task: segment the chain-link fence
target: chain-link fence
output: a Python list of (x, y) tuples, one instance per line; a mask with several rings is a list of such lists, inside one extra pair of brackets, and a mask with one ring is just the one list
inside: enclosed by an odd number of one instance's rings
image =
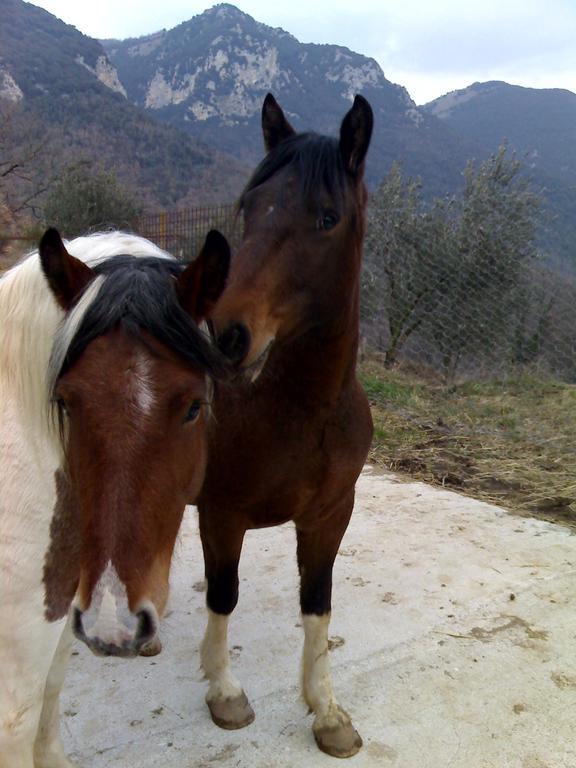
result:
[(382, 354), (386, 367), (405, 359), (433, 370), (449, 383), (466, 378), (502, 377), (522, 369), (553, 376), (567, 382), (576, 382), (576, 264), (554, 262), (537, 243), (539, 199), (519, 174), (519, 162), (506, 160), (503, 149), (477, 169), (467, 168), (465, 188), (460, 197), (426, 204), (421, 198), (419, 183), (404, 180), (396, 167), (371, 198), (366, 232), (362, 286), (362, 327), (368, 346)]
[[(446, 224), (446, 211), (430, 211), (399, 219), (397, 208), (372, 205), (369, 211), (362, 278), (361, 313), (364, 346), (380, 355), (388, 368), (407, 360), (451, 383), (456, 379), (499, 377), (517, 373), (519, 368), (554, 376), (566, 382), (576, 382), (576, 271), (550, 264), (534, 251), (519, 254), (513, 233), (493, 225), (490, 233), (477, 232), (477, 240), (468, 247)], [(241, 238), (242, 222), (232, 204), (144, 215), (139, 220), (135, 230), (182, 260), (196, 257), (210, 228), (218, 228), (236, 248)]]
[(503, 275), (501, 265), (488, 262), (455, 264), (454, 254), (444, 250), (444, 258), (422, 244), (419, 248), (408, 247), (410, 253), (396, 254), (366, 248), (362, 286), (362, 331), (367, 347), (382, 354), (384, 363), (388, 368), (402, 361), (415, 362), (435, 372), (448, 382), (464, 378), (502, 377), (517, 372), (519, 368), (576, 383), (576, 274), (554, 268), (539, 259)]
[[(190, 260), (197, 256), (202, 246), (207, 233), (212, 229), (217, 229), (225, 235), (233, 248), (238, 245), (241, 236), (242, 222), (234, 205), (214, 206), (145, 214), (138, 218), (134, 226), (134, 232), (149, 239), (181, 260)], [(41, 235), (41, 227), (39, 232), (33, 236), (16, 236), (0, 230), (0, 270), (6, 269), (25, 252), (35, 247)]]
[(180, 259), (186, 260), (195, 258), (199, 253), (207, 233), (212, 229), (217, 229), (227, 237), (232, 247), (238, 244), (241, 233), (241, 220), (238, 218), (235, 205), (223, 205), (207, 207), (163, 212), (145, 215), (139, 218), (136, 227), (137, 233), (151, 240), (161, 247)]
[(498, 165), (467, 179), (467, 188), (459, 199), (423, 203), (417, 184), (404, 182), (394, 171), (370, 199), (361, 287), (362, 333), (367, 354), (359, 371), (371, 404), (375, 427), (371, 461), (523, 512), (576, 526), (576, 263), (553, 261), (536, 239), (536, 205), (525, 187), (508, 184), (510, 175), (500, 184)]

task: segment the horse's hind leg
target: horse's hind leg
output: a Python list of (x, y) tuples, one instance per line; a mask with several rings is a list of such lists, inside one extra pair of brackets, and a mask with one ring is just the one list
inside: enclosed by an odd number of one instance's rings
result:
[(313, 730), (316, 741), (321, 750), (335, 757), (349, 757), (357, 753), (362, 745), (361, 738), (354, 728), (348, 714), (338, 703), (333, 691), (329, 661), (328, 632), (330, 619), (333, 564), (342, 538), (348, 524), (353, 504), (353, 498), (340, 506), (334, 515), (317, 528), (310, 530), (297, 528), (297, 549), (300, 578), (300, 598), (305, 636), (302, 663), (302, 687), (304, 699), (315, 715)]
[(46, 683), (43, 704), (36, 741), (34, 747), (34, 768), (75, 768), (73, 763), (66, 758), (60, 736), (60, 723), (59, 698), (70, 656), (73, 639), (69, 621), (58, 645)]
[(206, 699), (214, 724), (226, 729), (237, 729), (249, 725), (254, 719), (254, 713), (240, 684), (231, 671), (227, 635), (229, 617), (237, 604), (238, 596), (238, 565), (245, 531), (210, 531), (200, 516), (200, 528), (204, 552), (207, 586), (208, 625), (200, 648), (202, 668), (209, 682), (209, 688)]

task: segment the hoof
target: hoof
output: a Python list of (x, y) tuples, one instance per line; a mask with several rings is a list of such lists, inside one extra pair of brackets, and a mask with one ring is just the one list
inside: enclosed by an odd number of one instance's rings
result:
[(356, 754), (361, 748), (363, 743), (360, 736), (353, 726), (351, 722), (346, 722), (334, 727), (326, 727), (314, 728), (313, 731), (316, 742), (320, 750), (331, 756), (339, 758), (347, 758)]
[(150, 657), (155, 656), (161, 653), (162, 649), (162, 644), (159, 638), (155, 637), (153, 640), (143, 646), (142, 647), (139, 652), (139, 655), (145, 657)]
[(253, 722), (255, 718), (254, 712), (244, 692), (232, 699), (216, 700), (207, 702), (213, 722), (218, 726), (224, 729), (233, 730), (242, 728), (247, 726)]

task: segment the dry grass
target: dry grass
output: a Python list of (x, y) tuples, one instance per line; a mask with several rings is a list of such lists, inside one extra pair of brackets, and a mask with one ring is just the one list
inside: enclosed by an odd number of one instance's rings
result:
[(576, 529), (576, 386), (524, 375), (509, 380), (466, 383), (448, 390), (437, 383), (402, 371), (386, 371), (380, 364), (372, 362), (361, 365), (361, 378), (371, 402), (375, 425), (375, 433), (370, 459), (395, 471), (405, 472), (429, 482), (446, 486), (478, 498), (505, 506), (515, 511), (569, 524)]

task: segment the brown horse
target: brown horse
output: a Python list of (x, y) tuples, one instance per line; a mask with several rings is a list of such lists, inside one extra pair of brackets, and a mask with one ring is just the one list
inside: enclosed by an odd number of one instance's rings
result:
[(330, 616), (333, 563), (353, 509), (355, 484), (371, 443), (372, 423), (368, 402), (356, 378), (359, 313), (359, 277), (367, 195), (363, 181), (364, 161), (372, 131), (372, 111), (367, 101), (358, 95), (342, 123), (339, 140), (313, 134), (296, 134), (270, 94), (263, 104), (263, 133), (268, 154), (252, 176), (241, 198), (245, 227), (244, 239), (232, 263), (229, 283), (213, 315), (214, 329), (227, 356), (241, 365), (251, 382), (239, 387), (217, 386), (214, 420), (209, 428), (209, 458), (206, 478), (198, 503), (207, 581), (208, 626), (201, 650), (203, 668), (209, 682), (207, 700), (214, 722), (225, 728), (242, 728), (255, 717), (243, 690), (230, 671), (226, 627), (238, 600), (238, 566), (245, 530), (295, 522), (301, 605), (305, 637), (303, 655), (303, 697), (315, 715), (313, 732), (320, 749), (341, 758), (356, 754), (362, 743), (345, 710), (338, 704), (332, 689), (328, 657), (328, 628)]
[(229, 261), (228, 245), (220, 234), (211, 233), (198, 260), (186, 268), (144, 239), (116, 232), (75, 239), (65, 247), (56, 230), (48, 230), (35, 253), (0, 279), (0, 768), (71, 768), (59, 738), (58, 699), (74, 634), (99, 655), (133, 656), (154, 640), (167, 597), (170, 561), (185, 505), (198, 494), (204, 475), (211, 380), (227, 371), (227, 364), (196, 324), (207, 315), (224, 287)]

